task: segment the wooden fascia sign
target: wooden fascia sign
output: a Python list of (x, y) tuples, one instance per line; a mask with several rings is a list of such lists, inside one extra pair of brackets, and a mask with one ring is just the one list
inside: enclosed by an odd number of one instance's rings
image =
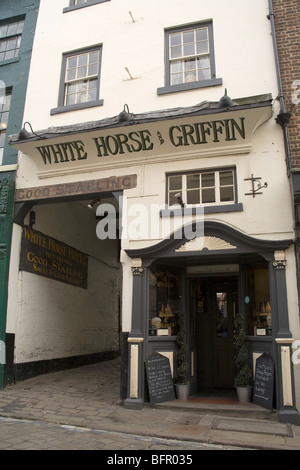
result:
[(106, 168), (133, 165), (141, 163), (150, 163), (187, 158), (194, 158), (241, 153), (250, 153), (252, 137), (257, 127), (271, 117), (271, 106), (265, 106), (259, 107), (198, 116), (190, 116), (162, 121), (158, 121), (141, 124), (135, 123), (122, 127), (78, 132), (67, 135), (28, 142), (20, 142), (14, 145), (21, 151), (34, 160), (39, 178), (47, 177), (62, 172), (63, 174), (72, 173), (75, 167), (80, 171), (88, 171)]

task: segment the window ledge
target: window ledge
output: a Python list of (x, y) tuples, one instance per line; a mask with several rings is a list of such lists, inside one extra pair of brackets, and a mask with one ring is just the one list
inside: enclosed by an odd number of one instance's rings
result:
[(213, 79), (187, 83), (176, 85), (170, 85), (163, 87), (157, 89), (157, 94), (160, 95), (184, 91), (191, 90), (208, 87), (222, 85), (223, 81), (222, 82), (222, 78), (215, 78)]
[(63, 9), (63, 13), (65, 13), (76, 10), (84, 8), (90, 6), (106, 2), (111, 0), (89, 0), (87, 3), (78, 5), (72, 5)]
[(160, 210), (160, 216), (161, 218), (173, 216), (192, 215), (199, 215), (207, 214), (211, 213), (232, 212), (243, 211), (243, 203), (238, 203), (236, 204), (223, 205), (209, 206), (204, 206), (189, 208), (177, 208), (171, 209), (171, 208)]
[(18, 62), (20, 60), (19, 56), (14, 58), (3, 60), (4, 61), (0, 61), (0, 67), (3, 66), (14, 63)]
[(103, 106), (104, 102), (103, 98), (102, 100), (98, 100), (96, 101), (79, 104), (66, 106), (61, 106), (50, 110), (50, 115), (54, 115), (63, 113), (68, 112), (80, 110), (93, 107), (102, 106)]

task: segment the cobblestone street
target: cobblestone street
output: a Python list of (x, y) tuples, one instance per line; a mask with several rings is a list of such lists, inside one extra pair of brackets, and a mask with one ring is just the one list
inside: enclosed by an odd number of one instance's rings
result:
[(56, 425), (40, 421), (34, 421), (5, 418), (0, 418), (0, 450), (98, 450), (107, 451), (112, 450), (116, 451), (126, 450), (127, 452), (140, 450), (173, 452), (207, 450), (217, 450), (234, 449), (233, 447), (184, 441), (184, 442), (169, 439), (141, 436), (133, 434), (122, 433), (91, 429), (65, 425)]

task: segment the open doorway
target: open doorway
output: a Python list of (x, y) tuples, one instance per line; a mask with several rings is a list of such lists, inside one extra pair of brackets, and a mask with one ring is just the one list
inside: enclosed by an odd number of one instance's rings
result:
[(234, 386), (234, 318), (238, 311), (239, 306), (238, 297), (238, 276), (226, 276), (217, 278), (211, 277), (194, 277), (188, 279), (188, 302), (189, 340), (191, 355), (191, 371), (192, 393), (211, 393), (215, 390), (219, 395), (222, 390), (231, 391)]

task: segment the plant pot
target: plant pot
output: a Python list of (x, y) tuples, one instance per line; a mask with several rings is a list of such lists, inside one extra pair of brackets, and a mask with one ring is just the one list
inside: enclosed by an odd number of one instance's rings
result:
[(250, 386), (246, 387), (236, 387), (239, 403), (250, 403), (251, 401), (252, 391), (252, 387)]
[(175, 384), (176, 395), (177, 399), (183, 400), (187, 400), (189, 396), (190, 388), (190, 384)]

